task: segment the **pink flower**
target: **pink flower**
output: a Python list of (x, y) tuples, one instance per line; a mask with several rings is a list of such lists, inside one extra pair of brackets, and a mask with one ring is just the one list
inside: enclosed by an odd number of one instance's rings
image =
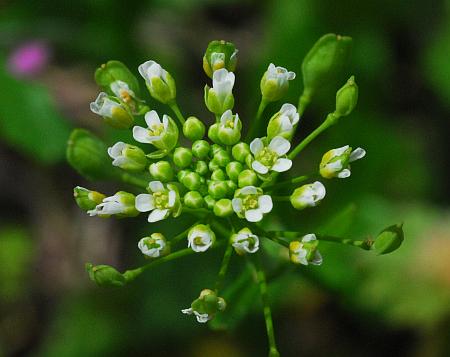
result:
[(8, 61), (8, 68), (11, 73), (19, 76), (28, 77), (37, 75), (46, 67), (49, 61), (50, 54), (50, 50), (47, 44), (39, 41), (31, 41), (23, 44), (13, 50)]

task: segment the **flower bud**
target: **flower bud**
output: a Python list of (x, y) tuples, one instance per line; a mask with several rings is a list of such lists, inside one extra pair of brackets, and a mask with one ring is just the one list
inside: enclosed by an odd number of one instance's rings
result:
[(402, 243), (404, 239), (404, 233), (401, 225), (393, 225), (388, 227), (381, 232), (376, 238), (372, 246), (372, 250), (373, 249), (380, 255), (387, 254), (392, 252), (399, 248)]
[(267, 137), (269, 141), (277, 136), (281, 136), (286, 139), (290, 140), (294, 132), (295, 127), (299, 121), (299, 115), (295, 106), (291, 104), (287, 103), (281, 107), (280, 111), (273, 116), (270, 120), (267, 129)]
[(208, 164), (209, 171), (213, 172), (214, 171), (220, 168), (220, 166), (217, 161), (218, 160), (212, 159)]
[(256, 174), (253, 170), (248, 169), (244, 169), (246, 170), (241, 171), (238, 176), (238, 186), (241, 188), (247, 186), (256, 186), (258, 182), (258, 178)]
[(119, 141), (114, 145), (107, 150), (108, 154), (113, 160), (112, 164), (124, 170), (131, 171), (143, 171), (147, 164), (147, 159), (143, 150), (136, 146), (127, 144)]
[(95, 101), (90, 103), (90, 110), (94, 113), (99, 115), (103, 117), (104, 121), (109, 125), (115, 128), (120, 129), (128, 129), (133, 124), (134, 120), (133, 116), (129, 113), (127, 109), (113, 97), (108, 96), (105, 92), (101, 92), (98, 96)]
[(219, 144), (221, 143), (219, 137), (218, 138), (219, 125), (220, 124), (216, 123), (210, 126), (208, 130), (208, 138), (212, 141), (217, 144)]
[(204, 92), (204, 97), (205, 103), (208, 109), (213, 113), (217, 115), (222, 115), (225, 111), (233, 109), (234, 104), (234, 97), (232, 93), (233, 85), (234, 87), (235, 77), (234, 73), (229, 72), (225, 69), (221, 69), (214, 72), (213, 79), (213, 87), (211, 88), (207, 85), (205, 85)]
[(187, 118), (184, 124), (183, 125), (183, 133), (185, 137), (192, 141), (198, 140), (202, 139), (205, 134), (206, 129), (204, 124), (197, 118), (192, 116), (188, 118)]
[(205, 203), (203, 198), (201, 194), (197, 191), (190, 191), (185, 194), (184, 199), (184, 203), (187, 207), (196, 209), (197, 208), (201, 208), (203, 207)]
[(182, 313), (189, 315), (194, 315), (199, 323), (205, 323), (212, 319), (217, 313), (223, 311), (226, 307), (226, 303), (224, 299), (220, 297), (218, 297), (214, 291), (209, 289), (204, 289), (200, 294), (199, 298), (193, 301), (190, 308), (182, 310)]
[(225, 181), (210, 181), (208, 184), (208, 192), (210, 196), (217, 200), (226, 197), (228, 193), (228, 187)]
[(82, 210), (86, 211), (94, 209), (97, 205), (101, 203), (106, 196), (96, 191), (92, 191), (82, 187), (78, 186), (74, 188), (74, 197), (77, 204)]
[(213, 210), (214, 214), (219, 217), (227, 217), (232, 215), (233, 213), (232, 201), (229, 199), (224, 198), (219, 200), (214, 204)]
[(231, 160), (229, 153), (225, 150), (221, 149), (214, 154), (214, 159), (218, 164), (221, 167), (226, 167), (226, 166)]
[(350, 114), (356, 106), (358, 98), (358, 87), (355, 81), (354, 76), (351, 76), (348, 80), (345, 85), (338, 90), (336, 96), (336, 107), (335, 114), (339, 116), (346, 116)]
[(212, 210), (213, 209), (216, 202), (216, 200), (212, 197), (210, 195), (206, 195), (205, 197), (204, 195), (204, 200), (208, 208)]
[(203, 140), (196, 140), (192, 145), (192, 152), (195, 157), (200, 159), (204, 159), (207, 158), (210, 150), (210, 145), (207, 141)]
[(317, 181), (315, 183), (309, 184), (304, 185), (294, 190), (294, 191), (290, 197), (290, 201), (293, 207), (299, 210), (309, 207), (314, 207), (325, 197), (326, 191), (324, 186), (321, 182)]
[(208, 249), (213, 245), (216, 238), (215, 233), (211, 230), (209, 226), (202, 224), (197, 224), (189, 230), (188, 235), (188, 245), (193, 251), (198, 252), (204, 252)]
[(141, 239), (138, 243), (138, 247), (141, 252), (147, 257), (152, 258), (157, 258), (169, 254), (170, 248), (163, 234), (159, 233), (152, 233), (149, 237), (145, 237)]
[(208, 165), (205, 161), (201, 160), (200, 160), (195, 163), (195, 173), (196, 171), (199, 175), (203, 176), (205, 175), (209, 172)]
[(233, 181), (231, 180), (227, 180), (224, 182), (226, 182), (228, 190), (228, 194), (229, 196), (233, 196), (238, 187), (237, 188), (237, 184)]
[(155, 99), (165, 104), (172, 102), (176, 97), (176, 89), (175, 82), (171, 75), (157, 63), (151, 60), (141, 64), (138, 68), (139, 72), (144, 79), (151, 96)]
[(307, 265), (310, 263), (314, 265), (321, 265), (323, 260), (321, 255), (317, 249), (318, 243), (315, 234), (307, 234), (299, 241), (291, 241), (289, 245), (289, 249), (290, 259), (294, 264), (300, 264)]
[(98, 285), (104, 287), (121, 287), (126, 285), (126, 281), (123, 275), (114, 268), (110, 266), (106, 265), (99, 265), (95, 266), (90, 263), (86, 263), (86, 271), (88, 272), (90, 279)]
[(157, 161), (159, 162), (152, 163), (149, 168), (149, 171), (152, 177), (153, 178), (158, 181), (165, 182), (169, 182), (173, 180), (174, 176), (174, 171), (171, 165), (168, 161)]
[(235, 250), (237, 254), (242, 255), (248, 253), (252, 254), (258, 251), (259, 247), (259, 237), (253, 234), (249, 228), (243, 228), (238, 233), (231, 235), (231, 243)]
[(228, 163), (226, 167), (226, 172), (228, 176), (232, 181), (236, 182), (238, 181), (238, 177), (240, 173), (243, 169), (243, 165), (239, 162), (237, 161), (233, 161), (229, 163)]
[(201, 178), (199, 174), (195, 172), (187, 172), (183, 177), (181, 182), (184, 186), (190, 190), (194, 191), (199, 189), (201, 185)]
[(105, 180), (117, 178), (121, 171), (112, 166), (110, 159), (107, 153), (107, 147), (101, 140), (87, 130), (81, 129), (74, 129), (69, 138), (66, 154), (68, 162), (78, 173), (90, 180)]
[(136, 217), (139, 213), (135, 207), (135, 201), (136, 197), (132, 194), (124, 191), (119, 191), (114, 195), (109, 197), (105, 197), (100, 204), (99, 204), (94, 208), (86, 212), (91, 216), (108, 217), (114, 215), (119, 218), (128, 217)]
[(352, 148), (347, 145), (340, 148), (330, 150), (324, 154), (321, 161), (319, 170), (322, 177), (329, 179), (336, 177), (341, 178), (345, 178), (351, 175), (350, 167), (349, 163), (355, 161), (364, 157), (366, 153), (364, 149), (358, 148), (352, 151)]
[(280, 99), (287, 93), (289, 86), (289, 81), (295, 79), (295, 73), (290, 71), (283, 67), (277, 67), (271, 63), (268, 67), (261, 80), (260, 86), (263, 99), (270, 102), (276, 101)]
[(187, 173), (192, 172), (189, 170), (179, 170), (177, 174), (177, 178), (179, 182), (183, 182), (182, 181), (184, 177)]
[(218, 133), (218, 137), (221, 142), (226, 145), (233, 145), (237, 143), (241, 138), (241, 134), (242, 124), (239, 118), (238, 114), (233, 115), (231, 110), (226, 110), (222, 115), (219, 124)]
[(332, 79), (344, 64), (347, 58), (351, 48), (352, 39), (350, 37), (331, 34), (326, 34), (317, 41), (305, 57), (302, 64), (302, 68), (304, 87), (304, 91), (310, 95)]
[(176, 165), (181, 168), (185, 168), (192, 164), (192, 153), (190, 149), (182, 147), (179, 147), (175, 149), (173, 156), (173, 160), (175, 164)]
[(221, 41), (216, 40), (209, 43), (203, 58), (203, 68), (208, 77), (213, 78), (214, 72), (223, 68), (224, 68), (231, 72), (235, 70), (237, 62), (237, 51), (233, 43), (220, 40)]
[(247, 157), (247, 156), (251, 154), (249, 145), (245, 142), (241, 142), (233, 146), (232, 151), (232, 155), (234, 159), (244, 164)]
[(221, 169), (217, 169), (213, 171), (211, 175), (211, 180), (217, 181), (221, 181), (226, 180), (226, 176), (224, 171)]

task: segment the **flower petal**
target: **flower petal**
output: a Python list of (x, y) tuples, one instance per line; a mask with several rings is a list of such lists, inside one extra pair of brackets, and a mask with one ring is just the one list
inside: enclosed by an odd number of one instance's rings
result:
[(164, 192), (165, 190), (164, 186), (161, 181), (151, 181), (148, 186), (151, 191), (154, 192)]
[(285, 154), (289, 151), (290, 147), (290, 142), (286, 139), (280, 136), (276, 136), (276, 137), (272, 139), (269, 145), (269, 148), (280, 156)]
[(366, 151), (363, 149), (359, 147), (357, 148), (351, 152), (349, 159), (349, 162), (352, 162), (362, 158), (366, 155)]
[(148, 129), (138, 126), (134, 126), (133, 129), (133, 138), (137, 141), (143, 143), (150, 143), (153, 141), (149, 135), (149, 133)]
[(114, 159), (118, 158), (122, 154), (122, 150), (125, 148), (126, 144), (123, 142), (119, 141), (111, 147), (109, 147), (107, 151), (109, 156)]
[(273, 204), (272, 199), (270, 195), (263, 195), (258, 198), (258, 202), (259, 208), (262, 212), (263, 213), (268, 213), (272, 210), (273, 206)]
[(161, 123), (159, 116), (155, 110), (154, 110), (147, 112), (145, 115), (145, 121), (147, 124), (149, 128), (160, 125)]
[(290, 159), (284, 158), (279, 158), (272, 167), (271, 170), (278, 172), (284, 172), (288, 170), (292, 167), (292, 162)]
[(251, 165), (253, 170), (257, 172), (258, 173), (262, 174), (266, 174), (269, 170), (268, 168), (258, 161), (256, 160), (254, 161), (253, 161)]
[(351, 171), (349, 169), (346, 169), (342, 170), (342, 171), (338, 173), (337, 177), (340, 178), (346, 178), (350, 176), (351, 175)]
[(175, 203), (176, 199), (176, 192), (172, 190), (169, 191), (168, 199), (168, 203), (169, 207), (173, 207)]
[(240, 198), (233, 198), (232, 201), (232, 206), (235, 213), (239, 213), (242, 212), (242, 199)]
[(155, 222), (165, 219), (169, 211), (168, 209), (154, 209), (151, 213), (148, 218), (148, 222), (152, 223)]
[(250, 222), (258, 222), (262, 220), (263, 216), (262, 211), (259, 209), (250, 209), (252, 210), (247, 210), (245, 213), (245, 218)]
[(154, 199), (152, 195), (148, 194), (140, 194), (136, 196), (135, 204), (135, 208), (140, 212), (147, 212), (152, 210), (155, 208), (154, 203)]
[(255, 138), (250, 144), (250, 151), (251, 151), (253, 155), (257, 155), (264, 147), (264, 145), (261, 139), (259, 138)]

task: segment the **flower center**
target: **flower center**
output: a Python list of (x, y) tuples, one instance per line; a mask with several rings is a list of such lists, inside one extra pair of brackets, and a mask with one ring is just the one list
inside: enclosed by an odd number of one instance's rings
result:
[(234, 125), (234, 121), (231, 117), (231, 119), (229, 119), (225, 122), (225, 126), (226, 128), (230, 128), (232, 129), (236, 126)]
[(204, 239), (200, 236), (198, 236), (193, 239), (193, 243), (197, 246), (204, 246), (207, 244), (202, 240)]
[(169, 208), (168, 205), (169, 202), (168, 195), (166, 192), (154, 192), (153, 195), (155, 206), (156, 208), (160, 209), (164, 209)]
[(265, 147), (255, 156), (256, 160), (260, 162), (265, 166), (268, 167), (272, 167), (275, 163), (278, 158), (278, 154), (267, 147)]
[(161, 123), (159, 124), (154, 124), (150, 127), (149, 128), (149, 135), (152, 136), (159, 136), (163, 133), (164, 129), (164, 125)]
[(245, 210), (255, 209), (258, 208), (258, 195), (255, 194), (251, 195), (248, 195), (243, 198), (243, 206)]
[(132, 101), (132, 97), (130, 93), (127, 90), (123, 89), (121, 90), (120, 91), (120, 96), (125, 103), (128, 103)]

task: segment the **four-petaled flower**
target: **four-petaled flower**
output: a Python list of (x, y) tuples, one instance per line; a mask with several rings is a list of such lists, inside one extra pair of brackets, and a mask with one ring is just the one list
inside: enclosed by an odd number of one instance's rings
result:
[(287, 139), (291, 138), (295, 126), (299, 121), (299, 115), (295, 106), (289, 103), (284, 103), (279, 112), (274, 115), (270, 120), (267, 129), (267, 134), (269, 139), (277, 136), (281, 136)]
[(249, 228), (243, 228), (237, 234), (232, 235), (231, 239), (231, 243), (235, 250), (238, 254), (242, 255), (246, 253), (254, 253), (258, 251), (259, 247), (259, 237), (252, 233)]
[(159, 257), (163, 254), (167, 247), (166, 238), (160, 233), (154, 233), (149, 237), (145, 237), (141, 239), (138, 243), (138, 247), (141, 252), (148, 257), (155, 258)]
[(293, 263), (298, 264), (308, 265), (310, 263), (314, 265), (321, 265), (323, 260), (321, 255), (317, 249), (318, 242), (315, 234), (308, 234), (302, 237), (301, 241), (294, 241), (290, 242), (289, 248), (290, 258)]
[(294, 190), (294, 191), (290, 197), (290, 201), (294, 208), (299, 209), (303, 209), (307, 207), (314, 207), (325, 197), (326, 191), (325, 186), (321, 182), (317, 181), (315, 183), (309, 184), (304, 185)]
[(169, 184), (165, 187), (160, 181), (152, 181), (149, 183), (148, 190), (152, 193), (148, 194), (139, 194), (136, 198), (136, 209), (140, 212), (147, 212), (152, 211), (148, 217), (148, 222), (156, 222), (165, 219), (172, 213), (174, 217), (178, 216), (181, 212), (181, 206), (177, 191), (173, 185)]
[(264, 214), (268, 213), (272, 210), (273, 206), (272, 200), (271, 196), (263, 194), (263, 190), (261, 188), (253, 186), (245, 186), (235, 192), (235, 196), (232, 200), (232, 205), (233, 209), (237, 215), (241, 218), (245, 218), (248, 222), (258, 222), (262, 220)]
[(135, 197), (133, 194), (122, 191), (118, 191), (115, 195), (108, 197), (104, 198), (101, 203), (97, 205), (94, 209), (86, 211), (91, 216), (109, 217), (110, 215), (125, 216), (130, 216), (128, 217), (136, 216), (138, 213), (135, 208)]
[(142, 171), (146, 167), (147, 161), (144, 152), (139, 148), (135, 146), (127, 144), (120, 141), (108, 148), (108, 154), (113, 160), (112, 164), (125, 170), (136, 171)]
[(352, 151), (352, 148), (347, 145), (340, 148), (330, 150), (323, 155), (320, 165), (320, 174), (325, 178), (331, 179), (335, 177), (342, 178), (348, 178), (351, 174), (349, 162), (350, 163), (357, 160), (362, 158), (366, 155), (366, 151), (361, 148), (357, 148)]
[(275, 136), (267, 146), (262, 139), (258, 138), (254, 139), (250, 144), (250, 150), (254, 156), (254, 161), (251, 163), (253, 170), (260, 174), (267, 174), (270, 170), (278, 172), (283, 172), (288, 170), (292, 167), (292, 162), (290, 159), (281, 157), (289, 151), (290, 147), (290, 142), (281, 136)]
[(213, 244), (215, 240), (215, 235), (213, 231), (207, 225), (199, 224), (190, 229), (188, 233), (188, 245), (193, 251), (198, 252), (204, 252), (210, 248)]

